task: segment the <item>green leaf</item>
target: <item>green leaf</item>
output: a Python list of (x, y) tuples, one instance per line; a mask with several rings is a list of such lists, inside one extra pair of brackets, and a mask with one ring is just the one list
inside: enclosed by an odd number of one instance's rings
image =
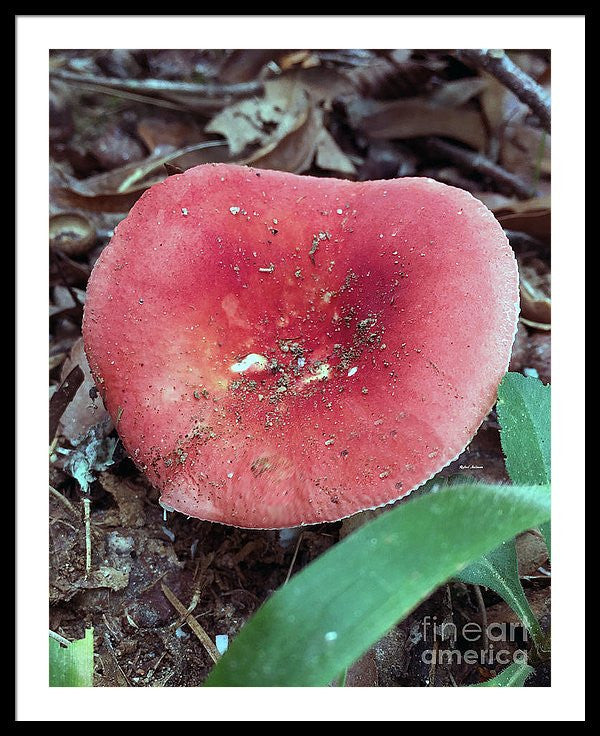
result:
[[(498, 392), (497, 412), (500, 429), (501, 444), (506, 458), (506, 469), (513, 483), (526, 485), (551, 484), (551, 388), (535, 378), (527, 377), (515, 372), (508, 372), (501, 383)], [(540, 528), (550, 553), (550, 522)]]
[(538, 650), (547, 652), (547, 643), (539, 623), (526, 598), (518, 573), (518, 564), (514, 538), (502, 543), (499, 547), (470, 564), (457, 575), (457, 579), (473, 584), (483, 585), (493, 590), (504, 599), (517, 614), (530, 633)]
[(446, 580), (455, 575), (469, 563), (518, 533), (541, 523), (549, 517), (549, 490), (529, 487), (464, 484), (444, 488), (407, 501), (363, 526), (315, 560), (272, 596), (246, 624), (206, 681), (208, 686), (325, 686)]
[(49, 683), (51, 687), (93, 687), (94, 652), (93, 645), (93, 628), (86, 629), (84, 639), (72, 641), (66, 648), (53, 638), (49, 637)]
[(550, 433), (551, 389), (538, 379), (524, 376), (514, 372), (508, 372), (505, 376), (498, 389), (497, 415), (501, 428), (501, 441), (506, 460), (507, 471), (513, 483), (526, 485), (549, 484), (551, 480), (551, 450)]
[(514, 662), (495, 677), (483, 683), (471, 686), (474, 687), (522, 687), (529, 676), (534, 672), (534, 668), (524, 662)]

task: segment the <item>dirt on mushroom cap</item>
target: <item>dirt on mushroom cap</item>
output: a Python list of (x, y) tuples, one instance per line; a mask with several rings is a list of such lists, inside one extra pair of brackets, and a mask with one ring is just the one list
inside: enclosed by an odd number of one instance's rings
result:
[(113, 419), (120, 410), (119, 432), (127, 450), (161, 492), (163, 504), (192, 516), (245, 527), (272, 528), (333, 520), (398, 499), (429, 478), (462, 451), (495, 401), (496, 389), (508, 363), (518, 315), (518, 278), (514, 256), (498, 223), (484, 205), (465, 192), (427, 179), (411, 178), (359, 183), (209, 163), (172, 177), (147, 191), (119, 227), (97, 263), (89, 282), (83, 333), (90, 366)]

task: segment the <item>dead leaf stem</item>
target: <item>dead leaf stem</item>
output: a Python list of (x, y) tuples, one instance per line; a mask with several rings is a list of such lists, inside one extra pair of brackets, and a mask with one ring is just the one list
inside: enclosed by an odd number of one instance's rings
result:
[(506, 87), (515, 94), (518, 99), (529, 106), (532, 111), (538, 117), (543, 128), (549, 133), (551, 129), (551, 105), (548, 95), (542, 87), (511, 60), (503, 50), (489, 49), (458, 49), (457, 54), (460, 60), (465, 61), (470, 65), (474, 65), (480, 67), (500, 81)]
[(68, 83), (99, 86), (136, 93), (157, 94), (180, 94), (195, 95), (206, 98), (233, 97), (241, 97), (260, 93), (263, 88), (262, 80), (234, 83), (204, 83), (186, 82), (156, 79), (123, 79), (99, 76), (91, 74), (82, 74), (63, 69), (56, 69), (51, 71), (50, 76)]
[(535, 190), (521, 178), (496, 164), (481, 154), (457, 146), (439, 138), (432, 137), (428, 141), (429, 150), (434, 154), (438, 154), (451, 161), (461, 168), (466, 171), (475, 171), (490, 178), (499, 184), (507, 187), (519, 197), (525, 199), (535, 196)]
[(176, 596), (173, 592), (165, 583), (161, 582), (162, 591), (169, 601), (181, 616), (185, 618), (185, 623), (191, 628), (193, 632), (200, 641), (215, 664), (219, 658), (218, 650), (210, 637), (196, 619), (191, 615), (183, 604)]

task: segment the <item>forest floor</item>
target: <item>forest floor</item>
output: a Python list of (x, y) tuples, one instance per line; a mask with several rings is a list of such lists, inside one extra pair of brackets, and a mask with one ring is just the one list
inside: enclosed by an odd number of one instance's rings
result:
[[(253, 51), (56, 51), (50, 54), (50, 494), (50, 629), (68, 639), (82, 638), (85, 627), (95, 627), (95, 686), (199, 686), (213, 663), (198, 634), (198, 624), (212, 639), (225, 634), (231, 640), (261, 603), (293, 574), (377, 512), (365, 512), (340, 522), (307, 527), (288, 538), (275, 531), (242, 530), (171, 513), (164, 518), (157, 494), (126, 454), (94, 388), (80, 340), (87, 277), (115, 227), (146, 188), (173, 172), (211, 161), (233, 161), (299, 173), (361, 180), (425, 175), (470, 191), (496, 213), (518, 257), (521, 280), (521, 317), (509, 369), (550, 380), (550, 138), (538, 117), (494, 76), (446, 51), (427, 50)], [(454, 660), (431, 664), (422, 654), (433, 646), (422, 628), (427, 615), (459, 632), (470, 622), (517, 623), (513, 613), (494, 592), (455, 582), (443, 586), (372, 648), (349, 671), (347, 686), (459, 686), (488, 680), (498, 669)], [(445, 469), (441, 475), (507, 482), (496, 419), (492, 411), (463, 455)], [(550, 567), (542, 540), (530, 531), (518, 539), (520, 573), (531, 607), (546, 626), (550, 615)], [(547, 91), (550, 83), (549, 52), (514, 51), (510, 58)], [(93, 480), (85, 494), (72, 460), (85, 453)], [(543, 664), (526, 685), (549, 685), (549, 664)], [(521, 627), (507, 646), (511, 651), (530, 646)], [(83, 380), (70, 388), (64, 380), (79, 365)], [(453, 647), (463, 652), (474, 647), (459, 634)]]

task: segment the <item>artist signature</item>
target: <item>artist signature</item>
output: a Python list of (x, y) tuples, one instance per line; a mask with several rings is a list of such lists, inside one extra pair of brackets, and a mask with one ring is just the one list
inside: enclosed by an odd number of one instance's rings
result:
[(460, 465), (459, 468), (462, 469), (483, 469), (483, 466), (477, 465)]

